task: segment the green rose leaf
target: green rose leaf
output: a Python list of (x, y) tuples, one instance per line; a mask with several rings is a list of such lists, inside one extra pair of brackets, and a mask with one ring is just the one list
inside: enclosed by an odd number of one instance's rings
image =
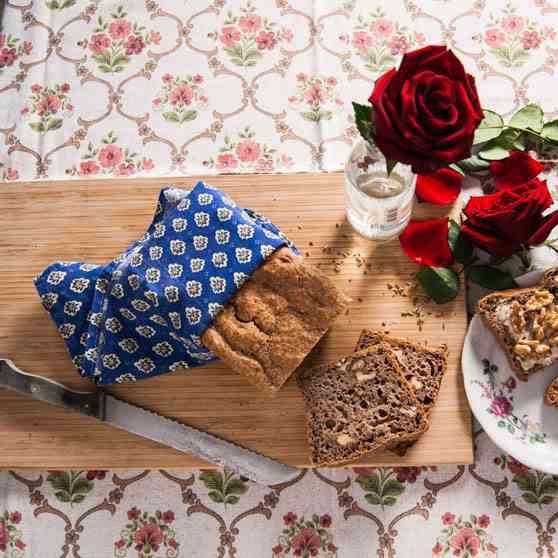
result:
[(497, 140), (494, 140), (489, 143), (483, 150), (479, 152), (478, 156), (483, 159), (488, 161), (506, 159), (509, 155), (509, 151), (502, 146), (498, 145)]
[(516, 288), (518, 285), (509, 273), (487, 265), (475, 265), (468, 269), (469, 278), (475, 283), (490, 290), (500, 290), (512, 288)]
[(488, 170), (490, 165), (488, 161), (483, 160), (476, 155), (474, 155), (468, 158), (457, 162), (455, 165), (461, 169), (465, 173), (470, 173), (479, 172), (483, 171)]
[(484, 118), (476, 129), (473, 141), (473, 145), (476, 145), (487, 142), (499, 136), (503, 129), (504, 123), (502, 117), (497, 113), (493, 111), (484, 109)]
[(550, 121), (544, 124), (542, 130), (541, 134), (544, 140), (552, 142), (558, 142), (558, 119), (556, 120)]
[(474, 247), (468, 237), (462, 234), (459, 224), (454, 220), (450, 218), (448, 233), (448, 241), (450, 248), (455, 260), (459, 263), (465, 264), (469, 262), (473, 256)]
[(463, 169), (455, 163), (451, 163), (453, 164), (448, 165), (448, 167), (457, 172), (463, 176), (465, 176), (465, 173)]
[(512, 149), (524, 151), (525, 145), (523, 137), (523, 132), (512, 128), (507, 128), (494, 141), (497, 145), (506, 149)]
[(457, 296), (459, 289), (459, 277), (452, 269), (446, 268), (426, 267), (416, 274), (416, 278), (426, 292), (436, 303), (441, 304), (446, 303), (452, 300)]
[(397, 164), (397, 161), (393, 160), (386, 159), (386, 172), (388, 176), (389, 176)]
[(372, 107), (368, 105), (365, 105), (354, 102), (352, 103), (355, 117), (355, 122), (360, 134), (366, 141), (370, 141), (372, 137), (374, 129)]
[(513, 115), (509, 123), (509, 126), (526, 129), (530, 129), (536, 132), (541, 132), (543, 125), (543, 111), (538, 105), (530, 104), (523, 107)]

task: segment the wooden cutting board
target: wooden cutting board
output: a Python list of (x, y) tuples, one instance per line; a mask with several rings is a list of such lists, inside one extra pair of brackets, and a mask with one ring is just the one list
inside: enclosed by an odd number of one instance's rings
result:
[[(402, 254), (397, 241), (376, 245), (357, 236), (345, 221), (342, 174), (319, 174), (227, 176), (210, 177), (207, 181), (226, 190), (235, 201), (265, 214), (293, 239), (310, 263), (320, 266), (353, 301), (348, 314), (341, 317), (308, 359), (309, 363), (328, 362), (353, 351), (362, 327), (386, 329), (397, 335), (449, 345), (449, 366), (431, 422), (431, 428), (402, 459), (389, 452), (371, 454), (360, 462), (367, 465), (417, 465), (473, 462), (471, 424), (459, 363), (466, 326), (464, 295), (444, 306), (418, 304), (400, 292), (418, 268)], [(106, 263), (132, 241), (141, 237), (151, 220), (160, 188), (170, 183), (192, 188), (198, 178), (183, 177), (174, 179), (92, 180), (30, 183), (4, 186), (0, 194), (3, 233), (0, 237), (0, 355), (10, 357), (20, 368), (65, 383), (72, 388), (89, 389), (90, 383), (78, 376), (53, 323), (40, 303), (31, 279), (53, 260)], [(293, 465), (310, 466), (302, 398), (292, 378), (274, 399), (266, 398), (240, 376), (221, 365), (211, 365), (109, 389), (118, 396)], [(83, 417), (0, 390), (0, 468), (175, 468), (206, 465), (202, 461)], [(423, 218), (434, 209), (421, 208)], [(420, 332), (417, 322), (424, 321)]]

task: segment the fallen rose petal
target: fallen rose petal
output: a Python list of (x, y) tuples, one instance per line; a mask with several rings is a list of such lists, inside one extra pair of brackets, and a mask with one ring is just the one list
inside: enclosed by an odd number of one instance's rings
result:
[(448, 218), (421, 221), (411, 220), (408, 225), (399, 238), (402, 249), (407, 256), (414, 261), (422, 265), (436, 267), (448, 267), (452, 265), (453, 260), (448, 241)]
[(452, 203), (456, 200), (459, 195), (464, 176), (460, 173), (451, 168), (445, 167), (429, 175), (418, 175), (416, 183), (416, 194), (419, 201), (427, 202), (439, 205), (444, 205)]
[(545, 217), (543, 223), (537, 231), (530, 237), (528, 241), (528, 245), (535, 246), (543, 243), (547, 238), (552, 231), (558, 224), (558, 209)]
[(512, 151), (506, 159), (492, 161), (490, 164), (490, 171), (493, 179), (497, 187), (502, 190), (511, 188), (528, 182), (534, 178), (544, 170), (544, 166), (535, 159), (530, 157), (528, 153), (521, 151)]

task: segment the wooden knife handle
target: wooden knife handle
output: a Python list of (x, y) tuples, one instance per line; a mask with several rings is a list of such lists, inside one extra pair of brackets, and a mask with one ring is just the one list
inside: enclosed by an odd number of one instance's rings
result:
[(92, 416), (102, 420), (104, 416), (104, 395), (103, 391), (81, 392), (72, 390), (54, 381), (22, 371), (9, 359), (0, 359), (0, 388), (5, 388), (16, 392), (22, 395), (68, 409), (88, 416)]

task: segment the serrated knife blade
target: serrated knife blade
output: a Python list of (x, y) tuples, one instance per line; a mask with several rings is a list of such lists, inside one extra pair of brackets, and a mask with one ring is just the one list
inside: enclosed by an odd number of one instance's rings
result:
[(211, 463), (226, 467), (256, 482), (266, 485), (276, 485), (292, 480), (300, 473), (299, 469), (287, 465), (200, 430), (119, 399), (101, 390), (79, 393), (51, 380), (22, 371), (9, 359), (0, 359), (0, 386), (26, 396), (95, 418), (112, 426), (175, 449), (180, 452), (193, 454)]

